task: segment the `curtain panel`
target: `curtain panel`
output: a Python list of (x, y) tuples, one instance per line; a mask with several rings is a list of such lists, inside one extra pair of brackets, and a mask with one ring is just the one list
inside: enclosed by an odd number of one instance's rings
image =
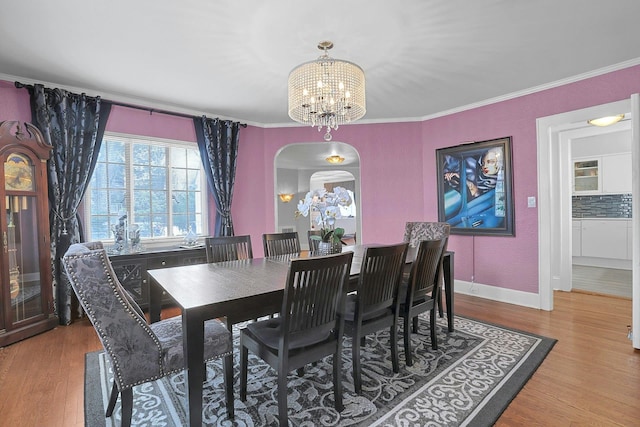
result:
[(78, 213), (78, 208), (83, 198), (95, 167), (111, 106), (109, 102), (82, 94), (74, 94), (62, 89), (50, 89), (37, 84), (28, 88), (31, 97), (32, 121), (41, 131), (45, 139), (53, 148), (52, 155), (48, 163), (48, 176), (50, 211), (51, 256), (55, 305), (60, 324), (70, 324), (73, 318), (72, 305), (74, 305), (73, 291), (62, 269), (60, 260), (71, 244), (84, 241), (82, 226)]
[(231, 214), (231, 207), (236, 170), (240, 123), (221, 120), (217, 118), (213, 119), (203, 116), (199, 118), (194, 118), (197, 141), (209, 187), (213, 195), (216, 207), (216, 215), (214, 236), (233, 236), (234, 232)]

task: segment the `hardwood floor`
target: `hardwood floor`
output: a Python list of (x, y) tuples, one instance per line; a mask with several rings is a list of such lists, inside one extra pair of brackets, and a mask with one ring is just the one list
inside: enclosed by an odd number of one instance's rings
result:
[(632, 270), (616, 269), (577, 265), (573, 265), (572, 270), (572, 289), (576, 291), (604, 294), (623, 297), (631, 299), (632, 295)]
[[(558, 339), (558, 343), (524, 388), (515, 398), (499, 420), (496, 426), (570, 426), (585, 425), (628, 426), (637, 425), (640, 418), (640, 352), (634, 351), (627, 337), (627, 327), (631, 322), (631, 301), (627, 299), (577, 293), (555, 292), (555, 311), (548, 312), (500, 303), (464, 295), (456, 295), (455, 307), (458, 314)], [(0, 350), (0, 424), (8, 426), (66, 427), (83, 425), (84, 353), (102, 348), (89, 321), (84, 320), (67, 327), (61, 327), (15, 344)]]

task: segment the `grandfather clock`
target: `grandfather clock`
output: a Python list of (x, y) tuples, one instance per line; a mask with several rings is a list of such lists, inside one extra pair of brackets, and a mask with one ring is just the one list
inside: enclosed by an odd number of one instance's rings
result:
[(4, 346), (53, 328), (57, 323), (53, 308), (47, 181), (46, 161), (50, 156), (52, 147), (46, 144), (39, 130), (32, 124), (13, 121), (2, 121), (0, 125), (0, 222), (0, 346)]

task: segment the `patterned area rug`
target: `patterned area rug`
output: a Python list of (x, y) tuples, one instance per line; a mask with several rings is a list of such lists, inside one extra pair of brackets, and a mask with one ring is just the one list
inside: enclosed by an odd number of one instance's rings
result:
[[(289, 375), (288, 409), (290, 425), (297, 426), (386, 426), (409, 425), (454, 426), (489, 426), (494, 423), (542, 362), (556, 341), (546, 338), (457, 316), (455, 320), (455, 333), (447, 332), (446, 319), (438, 319), (438, 351), (432, 350), (429, 340), (428, 317), (421, 319), (419, 333), (411, 335), (414, 348), (414, 365), (408, 368), (404, 363), (404, 351), (400, 345), (400, 371), (397, 375), (392, 372), (388, 330), (368, 337), (362, 355), (363, 394), (354, 394), (351, 358), (351, 340), (346, 337), (342, 359), (342, 375), (345, 410), (339, 414), (333, 407), (331, 356), (315, 366), (308, 366), (302, 378), (294, 372)], [(221, 362), (208, 363), (203, 402), (203, 424), (207, 426), (251, 426), (278, 425), (276, 379), (274, 371), (250, 353), (250, 365), (247, 402), (238, 399), (238, 356), (235, 361), (235, 420), (231, 421), (226, 416)], [(180, 373), (161, 380), (135, 387), (132, 426), (187, 426), (184, 390), (184, 375)], [(110, 391), (112, 373), (103, 351), (86, 354), (85, 383), (85, 426), (120, 426), (120, 405), (119, 400), (114, 416), (108, 419), (104, 417)], [(233, 331), (238, 349), (238, 330)]]

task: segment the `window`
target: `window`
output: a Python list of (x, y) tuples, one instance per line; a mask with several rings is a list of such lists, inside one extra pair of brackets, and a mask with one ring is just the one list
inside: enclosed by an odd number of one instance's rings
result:
[(186, 235), (190, 228), (197, 235), (206, 234), (206, 195), (203, 170), (197, 145), (192, 143), (105, 133), (95, 170), (85, 197), (85, 222), (88, 236), (92, 240), (106, 240), (113, 239), (112, 227), (126, 218), (128, 224), (138, 224), (141, 238), (158, 240)]

